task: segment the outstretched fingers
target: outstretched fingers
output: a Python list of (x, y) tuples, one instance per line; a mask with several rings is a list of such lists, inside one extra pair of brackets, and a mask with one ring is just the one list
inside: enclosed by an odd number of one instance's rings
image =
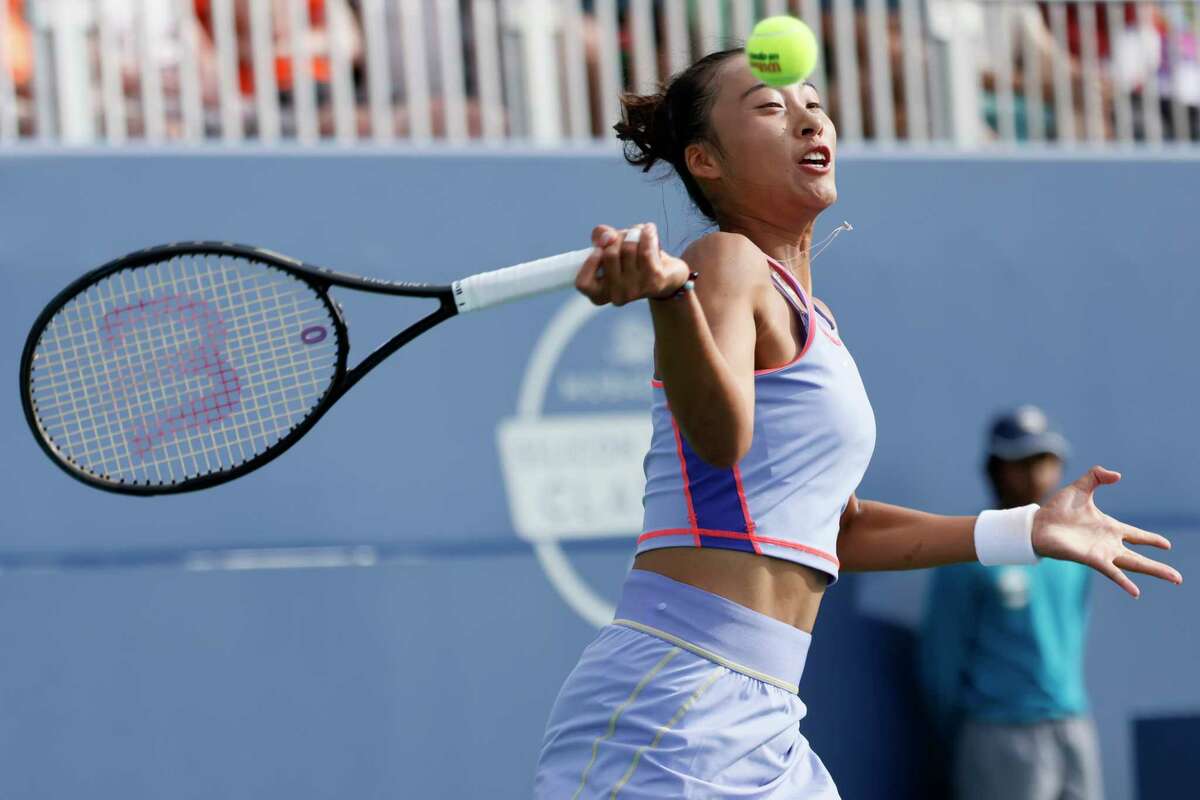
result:
[(1121, 480), (1121, 473), (1111, 470), (1099, 465), (1091, 467), (1090, 472), (1100, 484), (1114, 484)]
[(1126, 550), (1114, 560), (1115, 566), (1131, 571), (1168, 581), (1175, 584), (1182, 584), (1182, 576), (1178, 571), (1167, 565), (1136, 552), (1130, 550)]
[(1097, 570), (1112, 580), (1134, 598), (1140, 597), (1140, 590), (1128, 577), (1122, 570), (1113, 563), (1106, 561), (1094, 566)]
[(1074, 482), (1075, 487), (1090, 494), (1095, 491), (1098, 486), (1117, 483), (1121, 478), (1121, 473), (1096, 465)]
[(1164, 536), (1137, 528), (1123, 523), (1119, 523), (1123, 541), (1133, 544), (1147, 545), (1166, 550), (1170, 550), (1173, 544)]

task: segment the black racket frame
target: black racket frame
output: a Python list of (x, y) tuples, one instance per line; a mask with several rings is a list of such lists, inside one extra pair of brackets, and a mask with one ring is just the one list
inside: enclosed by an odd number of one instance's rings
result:
[[(93, 487), (124, 495), (147, 496), (182, 493), (204, 489), (236, 479), (272, 461), (299, 441), (347, 391), (386, 358), (421, 334), (459, 313), (451, 286), (375, 279), (342, 273), (300, 261), (266, 249), (233, 243), (210, 241), (190, 241), (152, 246), (123, 256), (86, 273), (59, 292), (37, 317), (25, 342), (20, 361), (20, 395), (25, 418), (36, 440), (50, 459), (72, 477)], [(326, 307), (335, 326), (338, 340), (337, 363), (333, 380), (316, 405), (278, 441), (262, 453), (230, 469), (167, 484), (139, 483), (106, 480), (72, 462), (57, 452), (48, 433), (38, 422), (33, 402), (31, 377), (35, 350), (46, 325), (68, 302), (105, 278), (120, 271), (138, 268), (184, 256), (229, 256), (262, 263), (292, 275), (310, 287)], [(347, 369), (350, 345), (349, 334), (341, 309), (328, 292), (334, 286), (381, 294), (439, 300), (438, 308), (384, 342), (354, 367)]]

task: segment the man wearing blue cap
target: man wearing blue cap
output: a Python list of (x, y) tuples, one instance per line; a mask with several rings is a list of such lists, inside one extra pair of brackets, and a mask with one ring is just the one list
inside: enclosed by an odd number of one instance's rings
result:
[[(989, 567), (973, 562), (934, 570), (922, 635), (920, 674), (934, 721), (952, 751), (955, 794), (963, 800), (1097, 800), (1102, 797), (1099, 755), (1094, 727), (1088, 716), (1083, 674), (1089, 569), (1076, 563), (1046, 559), (1034, 565)], [(1044, 501), (1061, 483), (1064, 460), (1069, 451), (1065, 438), (1050, 427), (1044, 412), (1033, 406), (1022, 406), (995, 419), (991, 431), (985, 469), (1000, 509)]]

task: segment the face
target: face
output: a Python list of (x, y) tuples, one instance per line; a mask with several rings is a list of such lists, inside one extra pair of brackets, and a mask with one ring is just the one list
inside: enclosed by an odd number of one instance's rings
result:
[(711, 110), (710, 123), (720, 151), (705, 143), (688, 146), (688, 167), (719, 205), (753, 211), (757, 215), (775, 218), (780, 214), (809, 219), (836, 201), (835, 168), (836, 132), (816, 89), (808, 83), (779, 88), (764, 86), (751, 72), (744, 58), (732, 57), (722, 64), (715, 79), (719, 88)]
[(1001, 461), (996, 463), (992, 476), (997, 497), (1005, 507), (1016, 507), (1034, 503), (1041, 503), (1061, 484), (1063, 472), (1063, 465), (1061, 460), (1053, 454), (1041, 454), (1015, 461)]

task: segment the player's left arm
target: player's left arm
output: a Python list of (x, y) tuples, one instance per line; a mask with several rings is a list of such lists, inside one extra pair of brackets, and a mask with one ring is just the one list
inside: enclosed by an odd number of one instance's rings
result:
[[(1054, 495), (1033, 517), (1032, 547), (1039, 556), (1079, 562), (1101, 572), (1136, 598), (1140, 591), (1124, 572), (1128, 570), (1180, 584), (1183, 578), (1178, 571), (1128, 548), (1127, 543), (1170, 549), (1171, 544), (1165, 537), (1127, 525), (1101, 512), (1094, 503), (1095, 488), (1120, 481), (1120, 474), (1097, 466)], [(837, 548), (842, 571), (906, 570), (977, 560), (974, 542), (975, 516), (943, 516), (878, 502), (861, 500), (852, 495), (842, 515)]]

